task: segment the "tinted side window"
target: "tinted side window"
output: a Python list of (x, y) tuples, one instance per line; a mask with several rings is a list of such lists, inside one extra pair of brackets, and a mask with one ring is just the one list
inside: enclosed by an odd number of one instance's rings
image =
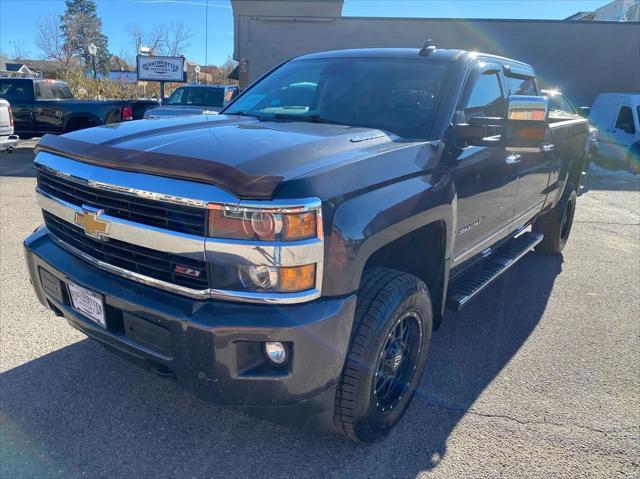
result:
[(633, 117), (633, 113), (630, 107), (624, 105), (620, 110), (616, 123), (615, 128), (619, 129), (631, 134), (635, 134), (635, 127)]
[(0, 98), (6, 99), (10, 103), (15, 103), (32, 100), (31, 82), (25, 81), (17, 81), (0, 81)]
[(555, 110), (563, 111), (569, 113), (576, 113), (575, 109), (571, 105), (564, 95), (558, 94), (559, 95), (549, 96), (549, 108)]
[(69, 88), (66, 84), (59, 82), (39, 81), (35, 83), (36, 98), (40, 100), (49, 100), (72, 99), (74, 98)]
[(503, 117), (505, 112), (505, 102), (499, 80), (497, 74), (483, 74), (478, 76), (469, 94), (464, 108), (465, 118), (466, 122), (473, 116)]
[(538, 92), (533, 78), (523, 78), (507, 77), (507, 81), (509, 86), (511, 96), (512, 95), (528, 95), (537, 96)]

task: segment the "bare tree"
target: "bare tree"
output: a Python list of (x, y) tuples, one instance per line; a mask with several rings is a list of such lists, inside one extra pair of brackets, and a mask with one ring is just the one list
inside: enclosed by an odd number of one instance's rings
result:
[(58, 61), (66, 65), (68, 65), (73, 56), (73, 51), (69, 46), (65, 45), (62, 34), (60, 16), (54, 12), (50, 13), (41, 17), (38, 22), (37, 26), (36, 45), (44, 52), (45, 59)]
[(145, 33), (138, 24), (129, 27), (128, 32), (129, 36), (131, 39), (134, 49), (134, 54), (137, 55), (140, 51), (140, 47), (143, 46), (147, 47), (151, 50), (152, 54), (163, 54), (164, 45), (166, 41), (167, 33), (166, 27), (163, 25), (156, 26), (151, 32)]
[(27, 50), (25, 41), (9, 41), (13, 48), (13, 59), (19, 60), (23, 59), (28, 58), (30, 52)]
[(137, 24), (129, 27), (127, 32), (130, 37), (134, 47), (134, 55), (138, 55), (140, 51), (140, 47), (142, 46), (144, 41), (143, 38), (143, 33), (139, 25)]
[(193, 36), (191, 32), (181, 21), (177, 23), (171, 23), (167, 30), (164, 45), (164, 54), (170, 56), (176, 56), (184, 54), (186, 49), (190, 46), (189, 40)]
[(182, 22), (168, 24), (169, 26), (163, 24), (155, 26), (150, 32), (144, 32), (140, 26), (136, 24), (130, 27), (127, 31), (132, 42), (136, 54), (138, 54), (141, 46), (148, 47), (154, 55), (160, 55), (175, 56), (184, 54), (186, 49), (190, 46), (189, 40), (193, 35), (190, 31)]

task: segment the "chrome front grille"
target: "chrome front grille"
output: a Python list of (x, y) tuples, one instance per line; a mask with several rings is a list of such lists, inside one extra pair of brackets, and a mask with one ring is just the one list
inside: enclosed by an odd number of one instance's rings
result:
[[(112, 239), (104, 242), (85, 235), (82, 229), (58, 218), (45, 210), (43, 213), (45, 224), (50, 233), (60, 240), (99, 261), (149, 277), (181, 286), (198, 290), (205, 290), (209, 288), (207, 266), (205, 262), (155, 250)], [(183, 270), (188, 269), (192, 276), (176, 273), (176, 266)]]
[(55, 175), (43, 169), (38, 169), (37, 174), (38, 187), (43, 191), (55, 197), (77, 206), (86, 205), (103, 211), (108, 215), (146, 225), (198, 236), (206, 236), (207, 209), (199, 208), (151, 200), (136, 196), (100, 189)]

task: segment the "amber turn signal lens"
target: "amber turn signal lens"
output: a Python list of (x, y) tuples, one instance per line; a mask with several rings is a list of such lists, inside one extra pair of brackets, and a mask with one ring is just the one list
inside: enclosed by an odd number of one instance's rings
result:
[(280, 278), (280, 283), (279, 292), (297, 292), (311, 289), (315, 286), (316, 268), (315, 264), (292, 267), (283, 267), (279, 268)]
[(317, 236), (317, 231), (316, 216), (315, 212), (306, 212), (308, 213), (292, 214), (288, 214), (284, 215), (285, 222), (283, 230), (285, 240), (298, 240), (311, 238)]

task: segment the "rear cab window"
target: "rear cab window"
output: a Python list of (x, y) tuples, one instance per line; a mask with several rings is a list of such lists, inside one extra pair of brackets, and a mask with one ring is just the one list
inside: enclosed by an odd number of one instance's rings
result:
[(6, 100), (10, 103), (18, 103), (32, 101), (33, 99), (33, 82), (29, 80), (11, 79), (0, 79), (0, 97)]
[(68, 85), (62, 82), (38, 81), (35, 84), (36, 100), (69, 100), (74, 98), (72, 93)]

